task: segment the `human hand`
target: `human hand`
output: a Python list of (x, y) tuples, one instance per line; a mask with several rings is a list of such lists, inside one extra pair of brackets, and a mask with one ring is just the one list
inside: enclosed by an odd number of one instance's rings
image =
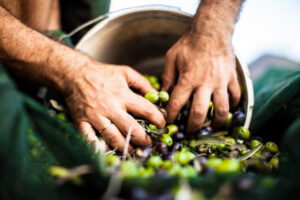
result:
[(189, 30), (178, 40), (176, 44), (172, 46), (166, 54), (165, 69), (163, 77), (163, 89), (166, 90), (172, 85), (176, 84), (171, 95), (167, 108), (168, 115), (167, 120), (170, 123), (174, 121), (181, 109), (193, 93), (193, 100), (190, 113), (187, 132), (193, 133), (200, 129), (206, 117), (211, 99), (213, 100), (215, 107), (214, 126), (219, 127), (223, 124), (227, 117), (229, 110), (229, 102), (228, 91), (230, 94), (231, 106), (235, 106), (238, 104), (241, 94), (237, 78), (235, 58), (231, 41), (231, 37), (214, 37), (210, 35), (205, 35), (199, 34), (192, 30)]
[[(124, 149), (126, 135), (130, 127), (132, 127), (132, 133), (131, 140), (132, 144), (139, 146), (146, 146), (151, 145), (151, 141), (150, 137), (146, 135), (145, 131), (129, 113), (133, 114), (136, 116), (144, 118), (161, 127), (165, 126), (165, 119), (159, 110), (149, 101), (142, 96), (133, 92), (130, 87), (137, 89), (143, 94), (154, 90), (148, 80), (131, 68), (126, 66), (119, 66), (100, 63), (94, 61), (90, 61), (70, 75), (69, 87), (65, 93), (67, 105), (73, 119), (81, 131), (83, 135), (87, 135), (88, 141), (96, 141), (97, 139), (95, 130), (99, 131), (103, 130), (100, 135), (111, 147), (115, 147), (120, 151)], [(132, 150), (131, 144), (128, 150)], [(110, 120), (112, 123), (110, 126)]]

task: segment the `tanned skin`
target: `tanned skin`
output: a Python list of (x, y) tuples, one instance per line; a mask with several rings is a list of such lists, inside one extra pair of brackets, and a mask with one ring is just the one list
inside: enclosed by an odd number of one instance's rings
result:
[(181, 109), (193, 93), (193, 99), (190, 116), (188, 122), (188, 132), (192, 133), (198, 130), (202, 125), (206, 116), (211, 98), (212, 96), (215, 107), (215, 114), (214, 123), (215, 127), (220, 127), (226, 119), (229, 111), (228, 91), (231, 95), (231, 106), (236, 106), (240, 99), (241, 94), (237, 78), (234, 52), (232, 46), (232, 38), (235, 21), (236, 22), (243, 0), (202, 0), (200, 5), (189, 29), (166, 54), (165, 71), (163, 78), (163, 86), (166, 91), (171, 85), (176, 84), (167, 107), (168, 117), (167, 122), (173, 122)]
[[(166, 121), (160, 111), (147, 100), (133, 92), (129, 87), (130, 85), (144, 94), (150, 91), (155, 91), (147, 80), (141, 75), (128, 66), (116, 66), (97, 62), (80, 52), (50, 39), (43, 35), (38, 31), (58, 29), (60, 25), (58, 0), (0, 0), (0, 60), (5, 63), (8, 69), (18, 76), (26, 77), (28, 80), (36, 82), (58, 90), (65, 98), (72, 117), (83, 134), (88, 136), (89, 141), (98, 141), (95, 134), (106, 126), (109, 119), (113, 124), (100, 135), (111, 146), (121, 151), (124, 147), (125, 137), (130, 127), (133, 128), (131, 141), (133, 145), (142, 146), (151, 145), (151, 140), (142, 128), (129, 113), (144, 118), (161, 127), (165, 125)], [(181, 108), (194, 91), (194, 98), (189, 125), (190, 132), (200, 128), (204, 120), (210, 98), (212, 94), (216, 108), (216, 125), (221, 124), (226, 118), (229, 107), (227, 92), (229, 90), (233, 98), (233, 106), (239, 102), (240, 92), (235, 71), (235, 64), (231, 41), (235, 21), (242, 3), (240, 0), (203, 0), (195, 16), (190, 28), (172, 48), (167, 52), (164, 79), (164, 88), (168, 89), (175, 81), (178, 74), (178, 81), (168, 105), (168, 122), (173, 121)]]

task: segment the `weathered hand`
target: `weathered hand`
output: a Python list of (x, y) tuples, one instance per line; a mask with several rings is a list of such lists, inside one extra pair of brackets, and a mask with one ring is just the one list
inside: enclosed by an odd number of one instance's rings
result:
[[(131, 141), (133, 145), (144, 146), (151, 145), (151, 139), (146, 134), (142, 127), (138, 123), (129, 113), (131, 113), (138, 117), (142, 117), (161, 127), (165, 125), (165, 119), (158, 109), (151, 103), (140, 95), (133, 92), (130, 87), (137, 89), (143, 94), (154, 90), (148, 80), (131, 68), (126, 66), (117, 66), (99, 63), (94, 61), (90, 61), (70, 75), (71, 79), (66, 97), (66, 101), (69, 109), (74, 120), (78, 125), (82, 133), (87, 136), (88, 141), (98, 140), (95, 134), (95, 130), (98, 131), (109, 125), (109, 120), (113, 123), (101, 133), (101, 137), (112, 147), (115, 147), (122, 152), (125, 144), (125, 137), (130, 127), (132, 127), (132, 134)], [(129, 150), (133, 149), (131, 145)]]
[(232, 106), (237, 106), (241, 95), (235, 67), (235, 58), (231, 42), (231, 38), (216, 37), (199, 34), (190, 30), (183, 35), (171, 49), (166, 53), (165, 70), (163, 77), (163, 86), (166, 91), (171, 85), (176, 84), (170, 98), (167, 108), (168, 115), (167, 122), (173, 122), (182, 108), (193, 93), (193, 100), (190, 115), (188, 122), (188, 132), (192, 133), (201, 128), (207, 114), (210, 101), (213, 100), (215, 108), (214, 126), (219, 127), (226, 120), (229, 109), (229, 103), (228, 92), (230, 93)]

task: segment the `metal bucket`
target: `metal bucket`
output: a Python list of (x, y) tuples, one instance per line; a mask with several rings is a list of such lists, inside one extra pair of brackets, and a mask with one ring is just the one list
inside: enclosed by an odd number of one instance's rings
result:
[[(193, 16), (175, 8), (160, 6), (147, 6), (145, 7), (139, 7), (118, 11), (108, 15), (109, 16), (97, 24), (90, 30), (83, 37), (76, 46), (76, 49), (81, 50), (96, 60), (105, 63), (128, 65), (134, 68), (139, 72), (148, 74), (159, 75), (163, 72), (165, 52), (175, 43), (188, 27)], [(242, 63), (236, 56), (237, 69), (239, 80), (243, 88), (244, 106), (246, 114), (246, 120), (244, 126), (248, 128), (250, 123), (254, 101), (253, 86), (247, 66)]]

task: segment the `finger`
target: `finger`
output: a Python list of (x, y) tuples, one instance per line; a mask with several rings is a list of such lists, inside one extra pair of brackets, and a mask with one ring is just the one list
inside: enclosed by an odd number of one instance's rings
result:
[(114, 113), (113, 119), (112, 117), (113, 122), (123, 134), (124, 135), (126, 136), (127, 135), (130, 128), (131, 126), (132, 130), (131, 135), (131, 139), (130, 141), (134, 144), (138, 146), (151, 146), (152, 142), (150, 138), (142, 127), (133, 117), (123, 110), (121, 109), (119, 109), (119, 113)]
[[(79, 129), (81, 133), (83, 136), (87, 136), (87, 140), (89, 143), (93, 143), (96, 150), (96, 153), (100, 148), (101, 144), (100, 139), (96, 136), (96, 132), (95, 131), (91, 125), (91, 124), (85, 121), (82, 121), (78, 123), (79, 125)], [(109, 150), (110, 149), (108, 145), (105, 142), (105, 150)]]
[[(101, 116), (97, 117), (95, 117), (95, 125), (94, 123), (95, 128), (99, 131), (103, 131), (100, 134), (100, 135), (105, 141), (108, 144), (113, 148), (117, 148), (118, 151), (123, 151), (123, 149), (125, 145), (125, 139), (123, 135), (114, 125), (110, 123), (110, 120), (105, 117)], [(130, 151), (132, 148), (133, 147), (130, 147)], [(105, 129), (105, 130), (102, 129), (106, 128)]]
[(144, 94), (151, 91), (155, 91), (155, 90), (152, 86), (150, 82), (142, 75), (138, 73), (138, 72), (133, 69), (129, 67), (125, 67), (125, 73), (128, 85), (133, 88), (137, 89), (138, 90), (143, 94)]
[(169, 50), (166, 55), (165, 59), (164, 72), (162, 78), (163, 83), (163, 87), (162, 90), (166, 91), (175, 83), (176, 75), (175, 61), (176, 59), (176, 53), (173, 53), (175, 52)]
[[(111, 147), (116, 148), (117, 148), (118, 151), (123, 152), (125, 146), (126, 140), (124, 136), (123, 135), (114, 124), (111, 124), (110, 126), (101, 133), (101, 136)], [(133, 147), (130, 145), (129, 144), (128, 150), (129, 152), (133, 150)]]
[(188, 123), (187, 133), (194, 133), (201, 128), (202, 124), (203, 124), (205, 119), (208, 112), (210, 102), (211, 98), (211, 91), (207, 89), (202, 87), (203, 88), (197, 88), (197, 89), (194, 94), (189, 118)]
[(90, 142), (95, 142), (93, 141), (97, 142), (98, 140), (98, 136), (97, 138), (96, 133), (95, 131), (91, 125), (91, 124), (85, 121), (81, 121), (80, 123), (79, 121), (79, 129), (82, 135), (87, 137), (87, 141)]
[(179, 82), (174, 88), (169, 101), (166, 108), (167, 112), (167, 122), (170, 123), (174, 122), (174, 121), (178, 115), (181, 109), (185, 104), (188, 100), (192, 92), (193, 88), (190, 86), (184, 86)]
[(128, 111), (139, 117), (146, 119), (155, 124), (159, 127), (162, 128), (164, 127), (166, 123), (165, 119), (163, 115), (153, 103), (152, 105), (152, 103), (141, 96), (134, 93), (132, 93), (132, 98), (129, 99), (132, 101), (128, 101), (126, 104), (127, 111)]
[(225, 88), (220, 89), (216, 89), (213, 93), (213, 100), (215, 108), (214, 119), (214, 126), (217, 128), (223, 125), (227, 117), (229, 110), (229, 102), (228, 97), (227, 88), (223, 87)]
[(236, 73), (232, 78), (230, 82), (229, 81), (228, 89), (231, 95), (231, 105), (233, 108), (237, 106), (240, 100), (241, 96), (241, 92), (239, 84)]

